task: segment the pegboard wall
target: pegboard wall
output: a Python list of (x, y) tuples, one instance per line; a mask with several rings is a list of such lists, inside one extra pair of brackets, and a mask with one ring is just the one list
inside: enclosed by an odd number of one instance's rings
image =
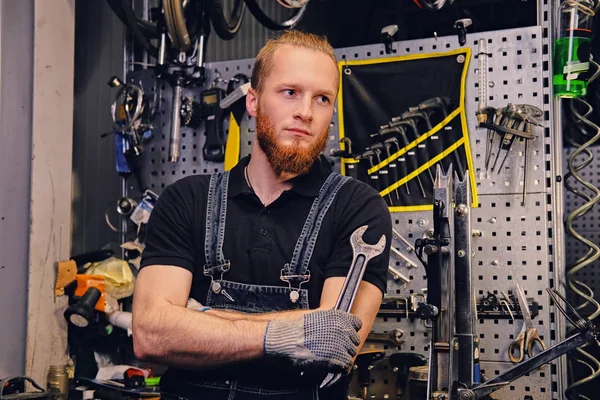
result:
[[(540, 312), (534, 321), (547, 346), (554, 344), (562, 337), (555, 330), (554, 315), (544, 288), (554, 286), (553, 189), (554, 161), (552, 156), (553, 146), (550, 133), (550, 99), (547, 38), (540, 26), (520, 29), (472, 34), (467, 37), (472, 56), (467, 77), (465, 101), (470, 139), (479, 196), (479, 207), (472, 209), (472, 228), (481, 232), (481, 236), (473, 238), (473, 278), (477, 301), (488, 292), (499, 295), (501, 291), (514, 294), (516, 283), (522, 284), (528, 298), (540, 304)], [(478, 128), (475, 114), (478, 100), (478, 40), (487, 41), (488, 63), (488, 106), (504, 107), (509, 103), (534, 105), (544, 111), (543, 127), (533, 128), (537, 137), (530, 145), (526, 205), (522, 205), (524, 150), (522, 142), (516, 142), (503, 168), (499, 173), (485, 171), (484, 159), (486, 131)], [(150, 188), (160, 194), (165, 186), (190, 174), (207, 174), (222, 170), (223, 164), (203, 161), (201, 157), (205, 137), (203, 127), (193, 130), (182, 128), (180, 162), (168, 163), (171, 93), (168, 83), (161, 81), (156, 88), (151, 71), (131, 72), (128, 78), (143, 85), (145, 90), (159, 90), (160, 109), (154, 122), (154, 137), (145, 153), (143, 176)], [(481, 364), (487, 378), (491, 379), (513, 366), (508, 357), (508, 346), (521, 330), (522, 321), (506, 319), (480, 319), (476, 329), (480, 338)], [(388, 355), (397, 351), (417, 352), (427, 356), (429, 348), (429, 330), (421, 320), (408, 318), (400, 311), (397, 315), (379, 315), (373, 326), (373, 332), (387, 333), (395, 329), (403, 330), (402, 346), (369, 341), (364, 348), (384, 349)], [(410, 261), (414, 266), (392, 253), (390, 264), (411, 280), (408, 284), (389, 276), (385, 302), (421, 294), (426, 285), (425, 272), (415, 255), (403, 242), (395, 240), (392, 245)], [(557, 399), (562, 397), (557, 389), (559, 380), (556, 365), (551, 365), (534, 372), (492, 395), (493, 398)], [(433, 227), (432, 211), (392, 213), (393, 227), (411, 243)], [(385, 358), (374, 365), (368, 398), (379, 399), (397, 399), (396, 374)], [(393, 43), (393, 55), (442, 52), (458, 48), (458, 39), (453, 36)], [(209, 83), (218, 75), (226, 81), (240, 72), (250, 76), (253, 59), (208, 64)], [(371, 59), (385, 57), (383, 44), (336, 50), (338, 60)], [(242, 156), (249, 154), (255, 126), (253, 119), (246, 117), (241, 125)], [(337, 114), (331, 124), (327, 153), (339, 148), (338, 139)], [(200, 88), (185, 88), (184, 95), (199, 101)], [(361, 396), (363, 391), (353, 384), (352, 394)], [(339, 163), (336, 159), (333, 164), (339, 171)]]

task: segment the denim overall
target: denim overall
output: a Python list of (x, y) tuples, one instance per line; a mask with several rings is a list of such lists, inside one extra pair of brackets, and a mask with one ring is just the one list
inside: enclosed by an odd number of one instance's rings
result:
[[(205, 305), (217, 309), (225, 309), (248, 313), (260, 313), (309, 308), (308, 290), (300, 288), (302, 284), (310, 280), (309, 264), (322, 222), (338, 191), (349, 178), (336, 173), (331, 173), (323, 184), (313, 203), (296, 245), (290, 262), (284, 265), (280, 273), (280, 279), (288, 284), (289, 287), (246, 284), (225, 280), (224, 276), (230, 269), (230, 262), (224, 257), (223, 250), (224, 234), (227, 209), (227, 199), (229, 172), (212, 174), (210, 182), (206, 214), (205, 251), (206, 264), (204, 268), (204, 275), (209, 276), (211, 281)], [(283, 380), (273, 378), (266, 367), (268, 360), (258, 360), (225, 369), (224, 378), (207, 379), (200, 382), (193, 380), (193, 399), (239, 400), (264, 399), (283, 400), (318, 400), (318, 382), (304, 379), (299, 371), (292, 370)], [(241, 373), (234, 374), (242, 379), (227, 379), (229, 370), (236, 370)], [(283, 367), (273, 364), (271, 371), (281, 373)], [(182, 397), (167, 395), (163, 398), (183, 399)], [(200, 372), (203, 380), (206, 375), (204, 372)]]

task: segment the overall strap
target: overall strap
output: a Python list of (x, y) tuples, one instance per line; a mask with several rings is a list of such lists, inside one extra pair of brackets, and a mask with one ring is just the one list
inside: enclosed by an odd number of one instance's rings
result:
[(310, 277), (309, 265), (323, 220), (341, 187), (351, 178), (333, 172), (328, 177), (322, 186), (310, 209), (308, 216), (294, 250), (291, 262), (285, 265), (281, 272), (281, 280), (288, 282), (291, 286), (298, 287), (303, 283), (308, 281)]
[(206, 225), (205, 236), (205, 257), (206, 263), (204, 267), (204, 274), (212, 276), (218, 273), (222, 274), (228, 271), (230, 267), (229, 260), (224, 259), (223, 248), (227, 207), (227, 199), (229, 175), (229, 171), (213, 173), (210, 179), (205, 221)]

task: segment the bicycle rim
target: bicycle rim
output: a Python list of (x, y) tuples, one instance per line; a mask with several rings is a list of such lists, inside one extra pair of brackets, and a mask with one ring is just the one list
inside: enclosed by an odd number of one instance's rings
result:
[(244, 0), (247, 7), (252, 14), (258, 21), (262, 25), (269, 29), (278, 31), (290, 29), (297, 25), (304, 15), (307, 5), (306, 5), (301, 8), (297, 9), (298, 10), (292, 17), (285, 21), (281, 22), (275, 21), (270, 17), (263, 11), (255, 0)]

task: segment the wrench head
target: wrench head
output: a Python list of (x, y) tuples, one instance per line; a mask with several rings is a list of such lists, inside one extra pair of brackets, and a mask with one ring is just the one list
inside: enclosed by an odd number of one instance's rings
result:
[(385, 235), (382, 235), (377, 243), (373, 245), (365, 242), (362, 237), (368, 228), (368, 225), (363, 225), (355, 230), (352, 234), (350, 239), (351, 245), (355, 254), (363, 254), (368, 260), (380, 254), (384, 251), (386, 243), (386, 239)]

